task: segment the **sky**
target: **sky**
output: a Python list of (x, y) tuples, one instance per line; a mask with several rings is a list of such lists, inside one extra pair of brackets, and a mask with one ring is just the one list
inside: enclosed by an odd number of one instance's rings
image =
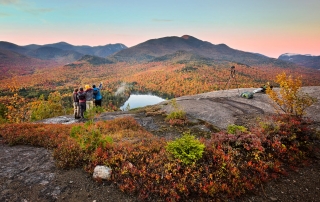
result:
[(72, 0), (0, 0), (0, 41), (5, 41), (20, 45), (37, 44), (41, 45), (55, 43), (63, 41), (73, 45), (85, 45), (94, 46), (121, 43), (129, 47), (142, 43), (148, 40), (170, 36), (179, 36), (188, 35), (213, 44), (225, 44), (234, 49), (262, 54), (270, 57), (277, 58), (284, 53), (310, 54), (320, 56), (320, 0), (191, 0)]

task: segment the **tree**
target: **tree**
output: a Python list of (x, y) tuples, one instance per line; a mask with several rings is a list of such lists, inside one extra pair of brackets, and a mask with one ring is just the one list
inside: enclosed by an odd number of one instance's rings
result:
[(268, 87), (266, 92), (273, 101), (274, 101), (275, 105), (274, 105), (277, 112), (283, 111), (284, 113), (288, 115), (292, 115), (301, 117), (305, 114), (305, 110), (314, 103), (316, 102), (316, 99), (312, 97), (305, 93), (303, 93), (299, 91), (302, 85), (301, 77), (299, 77), (295, 79), (290, 76), (288, 76), (284, 73), (280, 73), (282, 74), (277, 75), (276, 80), (277, 84), (278, 82), (280, 86), (279, 94), (274, 90), (273, 90), (269, 87)]
[(48, 97), (48, 101), (47, 102), (44, 98), (44, 95), (41, 95), (38, 100), (31, 103), (31, 120), (34, 121), (57, 116), (65, 114), (64, 113), (64, 108), (63, 108), (61, 100), (62, 98), (61, 94), (58, 92), (52, 92), (54, 93), (50, 93)]

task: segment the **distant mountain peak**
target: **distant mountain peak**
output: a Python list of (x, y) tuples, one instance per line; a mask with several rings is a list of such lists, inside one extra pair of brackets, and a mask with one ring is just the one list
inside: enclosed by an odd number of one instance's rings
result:
[(281, 55), (277, 58), (280, 60), (292, 62), (299, 65), (312, 68), (319, 69), (320, 67), (320, 56), (316, 56), (309, 54), (298, 54), (290, 53), (286, 53)]
[(180, 38), (187, 40), (200, 41), (202, 41), (192, 36), (188, 35), (184, 35)]
[(300, 54), (294, 53), (285, 53), (280, 56), (287, 56), (287, 57), (299, 55)]
[(304, 54), (290, 53), (285, 53), (279, 56), (279, 57), (283, 56), (281, 57), (285, 56), (289, 57), (296, 56), (307, 56), (316, 57), (316, 55), (308, 54)]
[(53, 43), (55, 44), (68, 45), (72, 45), (66, 42), (62, 41), (61, 42)]
[[(184, 35), (180, 38), (187, 39), (188, 39), (192, 36), (189, 35)], [(192, 37), (192, 38), (193, 38), (194, 37)]]

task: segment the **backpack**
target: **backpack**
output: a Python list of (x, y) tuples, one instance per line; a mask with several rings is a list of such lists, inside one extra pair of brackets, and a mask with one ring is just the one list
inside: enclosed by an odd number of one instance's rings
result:
[(84, 93), (79, 93), (78, 96), (79, 100), (85, 100), (85, 98), (86, 98)]
[(243, 92), (243, 94), (242, 92), (240, 96), (244, 98), (251, 99), (253, 98), (253, 93), (251, 92)]

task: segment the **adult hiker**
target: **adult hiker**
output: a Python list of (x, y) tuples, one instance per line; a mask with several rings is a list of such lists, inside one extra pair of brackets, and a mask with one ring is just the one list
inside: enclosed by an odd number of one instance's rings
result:
[(78, 96), (78, 88), (75, 88), (73, 94), (73, 101), (74, 113), (74, 117), (75, 119), (79, 119), (80, 117), (79, 101), (77, 94)]
[(84, 118), (84, 113), (86, 110), (86, 93), (83, 89), (82, 86), (79, 90), (78, 95), (79, 102), (80, 112), (80, 116), (83, 120)]
[(85, 85), (86, 99), (86, 110), (89, 110), (93, 108), (93, 98), (94, 100), (93, 95), (93, 90), (89, 85)]
[(91, 86), (93, 87), (93, 94), (95, 102), (95, 106), (99, 106), (101, 107), (102, 100), (102, 96), (100, 91), (102, 88), (102, 83), (101, 81), (99, 87), (96, 87), (96, 85)]

